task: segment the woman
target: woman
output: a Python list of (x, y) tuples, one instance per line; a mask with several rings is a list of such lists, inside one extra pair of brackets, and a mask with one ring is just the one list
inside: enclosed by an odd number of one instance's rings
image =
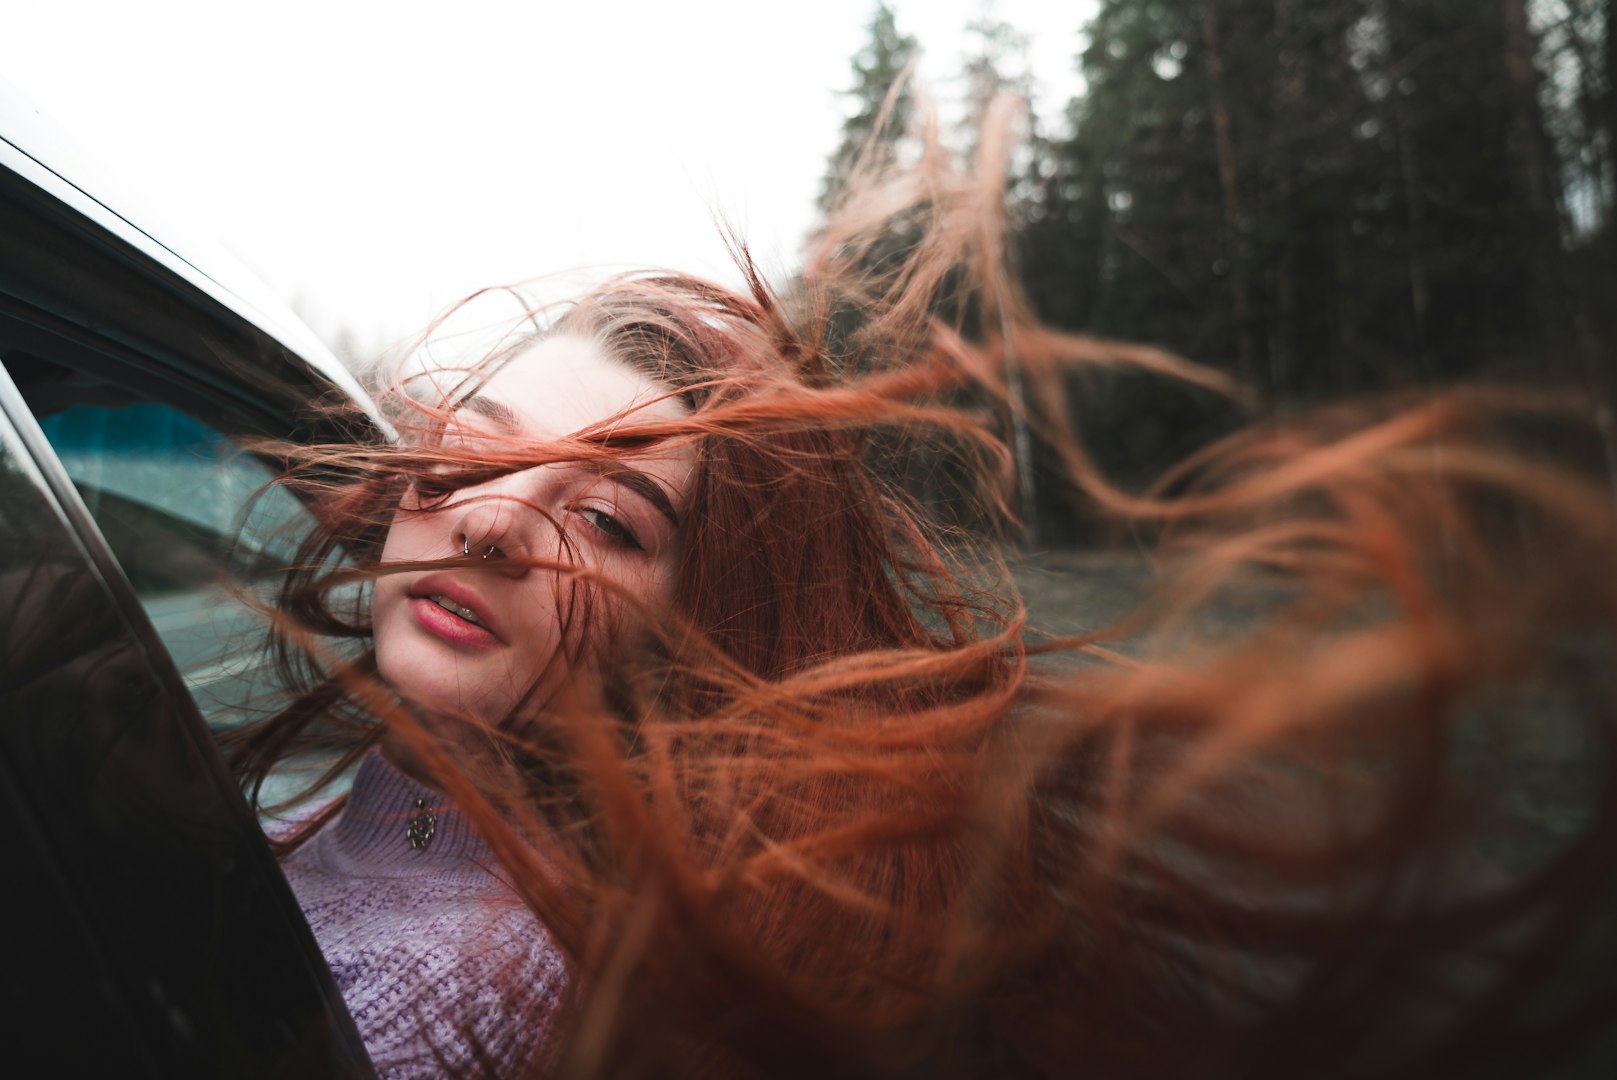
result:
[[(1611, 682), (1599, 675), (1617, 620), (1610, 574), (1530, 581), (1510, 572), (1514, 547), (1549, 542), (1565, 571), (1606, 566), (1617, 532), (1608, 496), (1569, 459), (1540, 462), (1498, 436), (1580, 406), (1479, 393), (1322, 413), (1238, 435), (1189, 463), (1156, 495), (1107, 486), (1070, 430), (1046, 422), (1041, 435), (1088, 498), (1177, 542), (1161, 604), (1140, 617), (1163, 632), (1142, 660), (1105, 651), (1098, 636), (1044, 642), (1025, 634), (1017, 592), (991, 557), (959, 558), (962, 536), (999, 527), (1005, 474), (995, 411), (1018, 406), (1017, 371), (1042, 417), (1063, 417), (1061, 373), (1083, 363), (1124, 363), (1218, 387), (1214, 375), (1155, 352), (1040, 329), (1004, 272), (994, 185), (952, 175), (935, 149), (914, 171), (861, 181), (785, 298), (756, 279), (748, 296), (679, 276), (628, 277), (580, 299), (541, 333), (489, 358), (446, 394), (398, 395), (407, 434), (400, 448), (318, 450), (290, 481), (320, 486), (327, 518), (282, 593), (286, 667), (302, 678), (300, 699), (238, 746), (237, 769), (251, 782), (291, 752), (338, 746), (337, 772), (376, 740), (347, 805), (312, 817), (288, 842), (287, 868), (383, 1071), (603, 1074), (1392, 1075), (1543, 1066), (1548, 1047), (1586, 1049), (1612, 978), (1610, 927), (1593, 914), (1612, 887)], [(1573, 824), (1544, 851), (1504, 867), (1477, 846), (1511, 827), (1512, 785), (1475, 778), (1539, 752), (1491, 705), (1552, 687), (1565, 737), (1598, 764), (1556, 806)], [(1185, 629), (1230, 594), (1261, 609), (1209, 641)], [(1080, 656), (1088, 666), (1033, 673), (1029, 651)], [(961, 491), (945, 523), (908, 492)], [(359, 560), (353, 572), (330, 562), (340, 542)], [(387, 849), (361, 866), (353, 845)], [(368, 606), (349, 586), (373, 580)]]
[[(656, 276), (622, 279), (578, 301), (547, 330), (480, 362), (439, 401), (404, 405), (402, 448), (319, 453), (321, 464), (361, 464), (368, 472), (327, 492), (331, 518), (310, 541), (281, 598), (290, 629), (282, 662), (305, 686), (302, 699), (239, 744), (236, 766), (254, 782), (291, 751), (342, 744), (339, 770), (373, 739), (345, 807), (334, 804), (287, 837), (286, 869), (382, 1073), (405, 1076), (484, 1061), (507, 1073), (539, 1048), (568, 983), (556, 944), (500, 881), (500, 861), (450, 795), (465, 796), (494, 830), (527, 825), (534, 846), (550, 848), (551, 871), (525, 889), (529, 903), (556, 909), (555, 889), (573, 863), (594, 864), (600, 848), (561, 761), (584, 750), (568, 741), (646, 713), (636, 681), (655, 672), (658, 715), (716, 718), (748, 693), (835, 658), (902, 649), (947, 650), (966, 640), (967, 601), (952, 587), (899, 500), (859, 460), (861, 436), (825, 430), (819, 418), (801, 414), (805, 358), (782, 353), (780, 314), (767, 297), (741, 298), (689, 277)], [(328, 563), (336, 543), (357, 544), (362, 575), (374, 579), (368, 611), (354, 618), (335, 589), (355, 576)], [(370, 641), (361, 658), (328, 666), (295, 644), (307, 628)], [(684, 759), (735, 754), (722, 738)], [(891, 403), (872, 395), (858, 409), (879, 416)], [(568, 926), (567, 913), (547, 910), (545, 924)], [(886, 708), (916, 693), (880, 695)], [(983, 685), (995, 659), (969, 680)]]
[[(375, 670), (382, 683), (432, 729), (433, 739), (471, 755), (478, 749), (468, 734), (529, 721), (596, 663), (586, 652), (602, 643), (583, 631), (564, 581), (530, 564), (582, 553), (591, 569), (647, 604), (662, 604), (671, 590), (694, 460), (689, 445), (619, 458), (540, 464), (435, 497), (419, 478), (399, 501), (381, 546), (370, 608)], [(497, 876), (497, 860), (476, 831), (438, 790), (431, 767), (395, 732), (362, 765), (340, 818), (289, 856), (284, 865), (382, 1076), (432, 1075), (483, 1060), (503, 1073), (513, 1069), (544, 1032), (565, 988), (565, 966), (546, 933)], [(435, 435), (437, 450), (473, 452), (495, 440), (549, 441), (628, 420), (677, 419), (687, 411), (665, 388), (633, 370), (589, 337), (559, 332), (504, 360), (457, 402)]]

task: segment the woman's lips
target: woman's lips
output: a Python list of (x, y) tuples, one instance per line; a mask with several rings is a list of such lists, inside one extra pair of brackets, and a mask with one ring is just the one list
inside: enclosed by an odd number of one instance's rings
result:
[(416, 583), (409, 590), (409, 607), (418, 625), (439, 638), (455, 645), (473, 647), (486, 647), (503, 643), (491, 621), (486, 604), (476, 591), (445, 576), (433, 576)]

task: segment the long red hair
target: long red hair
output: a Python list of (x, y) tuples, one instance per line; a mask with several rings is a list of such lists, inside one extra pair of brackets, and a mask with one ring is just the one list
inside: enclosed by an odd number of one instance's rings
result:
[[(1041, 328), (1006, 267), (996, 139), (984, 138), (984, 168), (962, 176), (935, 145), (913, 168), (858, 176), (797, 281), (776, 293), (742, 255), (743, 293), (677, 274), (611, 281), (560, 312), (546, 332), (585, 334), (692, 405), (681, 422), (625, 422), (552, 445), (446, 452), (431, 440), (454, 401), (392, 395), (406, 437), (396, 445), (304, 449), (286, 483), (318, 488), (324, 518), (283, 588), (278, 623), (293, 705), (235, 741), (235, 764), (251, 789), (286, 756), (323, 748), (335, 773), (390, 723), (486, 834), (515, 890), (553, 932), (574, 967), (575, 999), (540, 1067), (555, 1075), (1508, 1075), (1594, 1060), (1617, 978), (1610, 904), (1617, 847), (1613, 727), (1617, 511), (1574, 431), (1588, 410), (1578, 399), (1474, 389), (1271, 417), (1209, 448), (1145, 493), (1110, 485), (1064, 420), (1068, 373), (1089, 364), (1133, 365), (1240, 396), (1219, 374), (1155, 350)], [(616, 655), (608, 690), (550, 702), (542, 725), (492, 731), (487, 754), (444, 747), (375, 680), (365, 613), (350, 586), (378, 572), (380, 537), (410, 484), (467, 484), (553, 459), (611, 455), (667, 439), (699, 448), (676, 596), (666, 611), (619, 597), (649, 629)], [(1022, 408), (1091, 508), (1159, 530), (1160, 589), (1125, 625), (1054, 639), (1033, 632), (997, 545), (1011, 529), (1001, 417)], [(971, 505), (942, 519), (917, 497), (937, 472)], [(587, 591), (607, 588), (571, 562), (557, 567)]]

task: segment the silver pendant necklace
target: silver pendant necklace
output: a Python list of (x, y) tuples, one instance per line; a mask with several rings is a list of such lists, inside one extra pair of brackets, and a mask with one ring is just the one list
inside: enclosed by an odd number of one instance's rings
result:
[(411, 848), (417, 850), (425, 850), (435, 836), (437, 817), (433, 805), (424, 797), (418, 797), (415, 802), (417, 813), (407, 822), (405, 836)]

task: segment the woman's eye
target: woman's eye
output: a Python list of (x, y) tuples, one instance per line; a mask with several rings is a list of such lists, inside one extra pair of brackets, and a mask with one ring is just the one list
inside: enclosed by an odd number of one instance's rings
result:
[(576, 512), (600, 532), (615, 542), (638, 550), (643, 548), (631, 531), (609, 513), (593, 507), (584, 506), (576, 508)]
[(417, 503), (424, 508), (445, 500), (456, 491), (458, 485), (454, 482), (452, 477), (445, 475), (425, 474), (413, 478), (413, 487)]

